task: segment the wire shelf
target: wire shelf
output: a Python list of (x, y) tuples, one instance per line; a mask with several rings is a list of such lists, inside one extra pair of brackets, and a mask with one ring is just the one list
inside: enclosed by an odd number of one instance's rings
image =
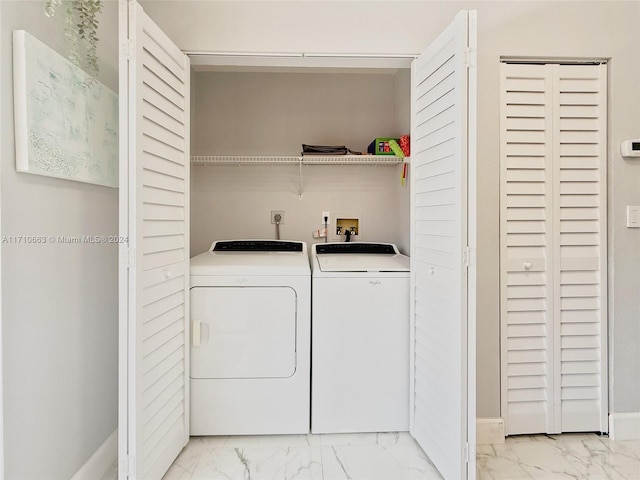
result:
[(191, 156), (191, 164), (196, 166), (217, 165), (269, 164), (293, 164), (316, 165), (397, 165), (409, 159), (392, 156), (358, 155), (342, 155), (336, 156), (314, 155), (308, 155), (304, 156)]
[(191, 156), (191, 165), (229, 165), (252, 164), (296, 164), (300, 161), (299, 157), (289, 156)]

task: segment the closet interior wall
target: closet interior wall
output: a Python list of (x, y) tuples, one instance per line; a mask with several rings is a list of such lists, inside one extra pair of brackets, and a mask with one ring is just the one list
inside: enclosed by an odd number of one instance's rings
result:
[[(249, 156), (300, 155), (301, 144), (345, 145), (353, 150), (365, 152), (374, 137), (397, 137), (410, 131), (410, 70), (303, 69), (246, 71), (211, 71), (211, 67), (196, 67), (192, 77), (192, 155), (245, 155)], [(213, 240), (237, 238), (275, 238), (275, 227), (270, 220), (271, 209), (285, 211), (284, 222), (280, 227), (281, 238), (315, 243), (325, 241), (313, 238), (312, 232), (322, 227), (322, 211), (330, 211), (332, 219), (337, 215), (360, 216), (362, 224), (362, 241), (395, 242), (403, 252), (408, 252), (409, 223), (408, 212), (409, 186), (401, 184), (402, 166), (342, 165), (303, 165), (302, 171), (297, 164), (252, 164), (236, 165), (193, 166), (191, 176), (191, 255), (206, 251)]]

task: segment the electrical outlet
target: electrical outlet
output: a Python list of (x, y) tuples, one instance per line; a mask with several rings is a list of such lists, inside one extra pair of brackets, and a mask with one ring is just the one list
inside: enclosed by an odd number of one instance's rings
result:
[(284, 224), (284, 216), (285, 212), (283, 211), (271, 211), (271, 223), (274, 224), (278, 223), (280, 224)]
[(326, 223), (329, 224), (331, 223), (330, 211), (323, 211), (322, 213), (321, 220), (321, 224), (324, 225), (325, 223), (325, 217), (327, 218)]

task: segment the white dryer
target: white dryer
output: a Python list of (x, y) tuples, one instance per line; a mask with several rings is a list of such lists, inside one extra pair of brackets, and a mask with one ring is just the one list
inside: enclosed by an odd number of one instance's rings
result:
[(408, 431), (409, 424), (409, 258), (399, 253), (396, 245), (356, 242), (315, 244), (312, 248), (312, 397), (311, 432), (318, 433)]
[(310, 268), (306, 244), (302, 242), (263, 240), (215, 241), (209, 251), (192, 258), (190, 270), (191, 282), (190, 298), (192, 338), (190, 370), (190, 426), (192, 435), (289, 434), (309, 432), (310, 418)]

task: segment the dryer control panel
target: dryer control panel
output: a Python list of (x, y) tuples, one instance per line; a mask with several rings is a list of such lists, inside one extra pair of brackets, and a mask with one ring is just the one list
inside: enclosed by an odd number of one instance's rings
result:
[(213, 243), (210, 251), (248, 252), (303, 252), (303, 242), (268, 240), (233, 240), (231, 241), (218, 241)]

